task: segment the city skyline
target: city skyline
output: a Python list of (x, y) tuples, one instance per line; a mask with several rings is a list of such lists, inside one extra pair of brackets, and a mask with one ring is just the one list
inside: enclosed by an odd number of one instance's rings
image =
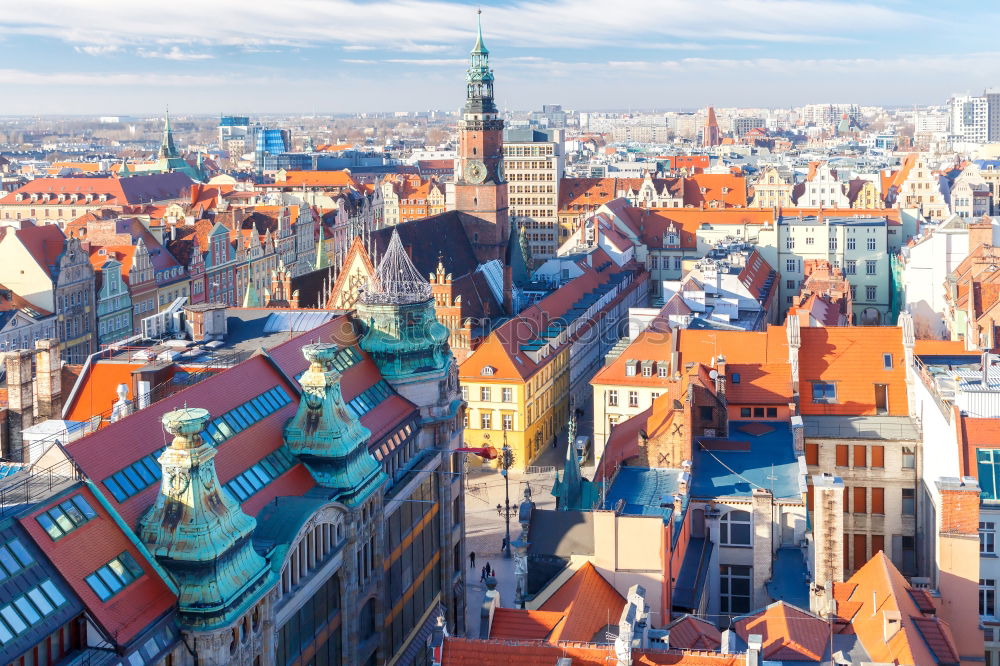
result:
[(1000, 80), (1000, 61), (990, 42), (988, 12), (972, 25), (953, 20), (945, 7), (928, 3), (805, 2), (801, 1), (619, 2), (614, 13), (595, 0), (523, 1), (515, 3), (393, 0), (371, 3), (337, 0), (320, 3), (297, 0), (275, 5), (216, 2), (202, 6), (186, 0), (156, 7), (157, 21), (147, 20), (152, 6), (110, 1), (96, 18), (92, 9), (62, 0), (46, 0), (7, 7), (0, 19), (0, 37), (9, 52), (0, 79), (6, 93), (5, 114), (111, 113), (144, 115), (159, 112), (168, 104), (179, 114), (213, 114), (233, 111), (323, 113), (458, 108), (463, 94), (459, 81), (474, 37), (476, 8), (482, 6), (485, 38), (498, 79), (497, 103), (504, 109), (530, 109), (549, 102), (573, 108), (696, 108), (706, 106), (780, 107), (827, 101), (899, 106), (941, 104), (953, 93), (978, 92)]

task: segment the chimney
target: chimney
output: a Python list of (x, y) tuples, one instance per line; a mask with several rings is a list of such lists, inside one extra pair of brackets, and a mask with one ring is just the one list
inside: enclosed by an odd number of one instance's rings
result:
[(752, 528), (754, 532), (753, 543), (753, 608), (762, 608), (771, 603), (771, 598), (768, 592), (767, 583), (772, 579), (774, 515), (774, 507), (772, 493), (766, 489), (755, 488), (752, 493), (751, 501), (752, 511)]
[(897, 610), (882, 610), (883, 624), (883, 639), (886, 644), (892, 638), (901, 629), (901, 613)]
[(788, 317), (786, 321), (786, 336), (788, 344), (789, 356), (789, 363), (791, 367), (791, 372), (793, 395), (799, 397), (799, 349), (801, 345), (801, 340), (799, 322), (798, 317)]
[(828, 599), (832, 598), (832, 590), (834, 583), (843, 581), (844, 561), (844, 516), (843, 512), (844, 486), (843, 480), (828, 473), (813, 476), (813, 583), (811, 587), (810, 610), (814, 613), (822, 616), (829, 612)]
[(37, 418), (39, 422), (51, 419), (59, 419), (61, 415), (62, 404), (61, 387), (61, 363), (59, 343), (56, 339), (38, 339), (35, 344), (36, 353), (35, 357), (37, 382)]
[(969, 605), (968, 600), (977, 598), (979, 579), (979, 532), (980, 489), (976, 478), (940, 477), (934, 481), (939, 499), (935, 555), (937, 575), (936, 586), (940, 594), (941, 603), (938, 615), (951, 626), (956, 646), (962, 663), (981, 661), (984, 650), (983, 634), (979, 626), (978, 608), (975, 603)]
[(6, 353), (4, 357), (8, 392), (8, 417), (7, 421), (8, 435), (8, 449), (5, 453), (5, 457), (15, 462), (28, 462), (27, 452), (23, 450), (23, 438), (22, 431), (34, 424), (32, 373), (32, 361), (33, 353), (29, 350), (19, 350)]
[(970, 254), (974, 252), (979, 246), (984, 245), (991, 246), (993, 243), (993, 236), (992, 223), (986, 218), (968, 225), (968, 249)]
[(759, 634), (749, 634), (747, 639), (746, 666), (760, 666), (762, 653), (762, 636)]
[(438, 616), (436, 625), (432, 631), (430, 644), (431, 652), (431, 662), (432, 666), (442, 666), (443, 662), (443, 649), (445, 640), (448, 634), (444, 616)]
[(804, 422), (801, 415), (793, 415), (790, 419), (793, 437), (793, 442), (794, 450), (798, 453), (802, 453), (804, 450)]
[(725, 357), (721, 355), (717, 359), (715, 367), (718, 374), (715, 380), (716, 395), (725, 402), (726, 388), (726, 368), (727, 366)]

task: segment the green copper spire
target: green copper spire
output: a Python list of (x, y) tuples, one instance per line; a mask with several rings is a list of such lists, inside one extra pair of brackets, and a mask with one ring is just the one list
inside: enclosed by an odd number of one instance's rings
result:
[(488, 55), (489, 51), (484, 44), (482, 29), (481, 16), (482, 12), (481, 9), (477, 11), (477, 25), (478, 31), (477, 40), (475, 45), (471, 52), (472, 55)]
[(174, 142), (170, 123), (169, 112), (168, 108), (165, 115), (165, 121), (161, 145), (159, 151), (159, 157), (168, 159), (180, 157)]
[(244, 296), (242, 307), (247, 308), (251, 308), (260, 307), (260, 301), (252, 279), (252, 278), (248, 280), (248, 284)]
[(320, 270), (329, 266), (329, 259), (325, 250), (324, 227), (321, 216), (316, 216), (317, 222), (319, 226), (319, 231), (318, 240), (316, 248), (316, 253), (315, 270)]
[(159, 458), (162, 471), (161, 489), (154, 505), (139, 521), (139, 536), (164, 568), (169, 571), (177, 583), (180, 620), (185, 627), (204, 630), (226, 625), (245, 611), (257, 597), (256, 592), (271, 583), (274, 575), (267, 563), (252, 547), (250, 537), (256, 526), (256, 520), (244, 513), (235, 499), (221, 487), (214, 465), (215, 448), (200, 436), (211, 416), (207, 410), (187, 407), (164, 414), (162, 421), (165, 429), (174, 436), (172, 443)]
[[(479, 18), (478, 25), (477, 39), (475, 45), (470, 53), (470, 63), (467, 73), (467, 99), (465, 107), (465, 113), (470, 114), (493, 113), (497, 112), (493, 97), (493, 87), (494, 77), (488, 61), (489, 52), (484, 45), (482, 33), (481, 18)], [(478, 14), (481, 17), (481, 9)]]
[(123, 158), (121, 166), (118, 172), (118, 177), (120, 178), (127, 177), (132, 175), (131, 171), (128, 166), (127, 159)]
[(319, 486), (333, 491), (331, 498), (352, 505), (360, 503), (379, 487), (385, 479), (382, 469), (367, 447), (371, 433), (348, 411), (341, 393), (341, 373), (334, 367), (333, 362), (339, 350), (335, 344), (316, 343), (305, 346), (302, 352), (311, 365), (300, 380), (303, 392), (297, 413), (285, 427), (284, 436), (287, 446), (307, 467)]
[(567, 426), (567, 436), (566, 455), (561, 479), (557, 474), (551, 493), (557, 500), (557, 508), (561, 510), (591, 510), (598, 502), (597, 485), (583, 478), (575, 443), (577, 426), (575, 404), (571, 399), (569, 407), (570, 416)]

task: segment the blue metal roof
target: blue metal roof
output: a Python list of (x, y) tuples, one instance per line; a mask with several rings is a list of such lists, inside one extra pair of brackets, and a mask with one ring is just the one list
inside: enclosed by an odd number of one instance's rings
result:
[[(623, 467), (619, 471), (607, 492), (604, 509), (613, 510), (620, 500), (624, 501), (623, 515), (632, 515), (662, 516), (666, 521), (673, 513), (672, 495), (678, 491), (678, 479), (682, 470), (657, 468)], [(661, 502), (668, 506), (661, 507)]]
[(779, 547), (772, 563), (774, 574), (771, 581), (767, 583), (768, 594), (776, 601), (782, 601), (805, 610), (809, 610), (808, 581), (809, 576), (802, 550), (794, 547)]
[(722, 497), (750, 497), (754, 486), (772, 491), (775, 498), (801, 498), (799, 479), (800, 471), (797, 457), (794, 450), (790, 425), (782, 422), (766, 422), (774, 430), (757, 435), (742, 431), (743, 426), (758, 425), (765, 422), (731, 421), (729, 425), (729, 442), (749, 442), (749, 450), (709, 450), (697, 443), (693, 455), (691, 494), (692, 498), (707, 499)]

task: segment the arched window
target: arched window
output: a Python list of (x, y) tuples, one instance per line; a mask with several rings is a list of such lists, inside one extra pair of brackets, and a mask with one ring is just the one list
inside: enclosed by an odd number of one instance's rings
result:
[(731, 546), (752, 546), (752, 518), (750, 512), (739, 510), (733, 510), (723, 515), (720, 520), (720, 544)]

